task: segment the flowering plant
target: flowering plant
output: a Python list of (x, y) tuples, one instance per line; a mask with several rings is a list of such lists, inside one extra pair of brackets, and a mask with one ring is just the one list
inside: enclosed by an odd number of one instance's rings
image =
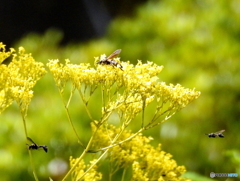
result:
[[(142, 132), (158, 125), (167, 120), (178, 111), (187, 106), (190, 102), (199, 97), (200, 92), (190, 89), (183, 88), (181, 85), (167, 85), (166, 83), (158, 81), (158, 75), (162, 70), (164, 66), (159, 66), (151, 62), (144, 64), (140, 61), (135, 66), (127, 62), (121, 62), (121, 70), (118, 66), (104, 65), (99, 65), (95, 68), (91, 67), (90, 64), (71, 64), (69, 60), (65, 60), (65, 64), (61, 64), (58, 60), (51, 60), (47, 65), (51, 71), (62, 98), (65, 89), (66, 83), (70, 82), (72, 87), (69, 99), (65, 105), (66, 112), (69, 114), (68, 108), (73, 94), (76, 90), (79, 94), (85, 107), (91, 123), (92, 131), (92, 136), (90, 140), (79, 158), (70, 158), (71, 168), (63, 180), (71, 173), (74, 180), (102, 180), (102, 174), (97, 171), (100, 160), (107, 156), (111, 166), (109, 176), (110, 179), (118, 170), (123, 169), (123, 180), (126, 170), (131, 168), (132, 172), (131, 180), (185, 180), (179, 176), (186, 171), (183, 166), (177, 166), (175, 161), (171, 159), (171, 156), (162, 151), (160, 147), (154, 148), (148, 144), (152, 138), (147, 138), (142, 136)], [(89, 100), (98, 89), (101, 93), (102, 112), (100, 117), (96, 120), (89, 109)], [(146, 109), (151, 103), (154, 107), (154, 112), (150, 119), (146, 120), (145, 115)], [(139, 129), (135, 132), (128, 131), (127, 128), (132, 122), (140, 123)], [(97, 159), (95, 158), (88, 163), (84, 163), (84, 156), (89, 153), (97, 155)], [(117, 127), (110, 123), (114, 116), (118, 117)], [(100, 60), (104, 59), (106, 55), (101, 55)], [(114, 61), (119, 63), (119, 58), (115, 58)], [(72, 126), (70, 115), (67, 115)], [(96, 62), (100, 61), (98, 57), (94, 61)], [(77, 137), (80, 138), (78, 135), (73, 126)], [(140, 113), (142, 118), (137, 118)], [(83, 145), (79, 138), (79, 143)]]
[[(139, 60), (136, 66), (127, 62), (120, 62), (120, 58), (114, 58), (114, 62), (118, 62), (121, 66), (99, 64), (92, 68), (90, 64), (83, 63), (79, 64), (73, 64), (67, 59), (63, 65), (57, 60), (50, 60), (47, 65), (52, 75), (59, 90), (66, 112), (69, 122), (78, 140), (79, 146), (84, 149), (77, 159), (70, 156), (70, 169), (62, 180), (66, 180), (71, 175), (73, 180), (100, 180), (106, 176), (99, 170), (102, 160), (110, 165), (110, 171), (108, 174), (109, 181), (113, 179), (117, 172), (121, 172), (122, 179), (135, 180), (189, 180), (180, 176), (186, 171), (184, 166), (178, 166), (171, 155), (161, 150), (160, 143), (156, 149), (148, 143), (154, 138), (142, 136), (143, 132), (159, 125), (164, 122), (191, 102), (200, 96), (200, 92), (190, 89), (185, 88), (180, 85), (169, 85), (160, 81), (158, 75), (162, 70), (164, 66), (159, 66), (151, 62), (143, 63)], [(15, 100), (19, 106), (23, 121), (26, 138), (28, 137), (28, 133), (26, 123), (27, 110), (33, 96), (32, 89), (36, 83), (46, 72), (43, 64), (35, 61), (30, 54), (26, 54), (24, 48), (20, 47), (17, 54), (13, 48), (7, 53), (4, 46), (1, 42), (0, 47), (0, 62), (13, 55), (13, 59), (9, 65), (0, 64), (1, 75), (0, 78), (0, 112), (2, 112)], [(69, 106), (73, 98), (75, 91), (79, 94), (88, 116), (92, 131), (91, 137), (86, 145), (82, 142), (80, 133), (75, 127), (69, 111)], [(101, 117), (96, 117), (90, 107), (90, 104), (101, 106)], [(30, 150), (29, 152), (35, 180), (38, 180), (34, 167)], [(96, 102), (94, 95), (98, 95), (100, 92), (101, 102)], [(134, 131), (129, 129), (130, 124), (134, 124), (138, 129)], [(103, 59), (107, 56), (103, 55), (99, 58), (95, 58), (95, 63)], [(70, 93), (65, 86), (70, 83), (71, 87)], [(63, 94), (68, 94), (69, 98), (66, 102)], [(153, 112), (149, 114), (149, 107)], [(90, 154), (93, 158), (89, 159)]]

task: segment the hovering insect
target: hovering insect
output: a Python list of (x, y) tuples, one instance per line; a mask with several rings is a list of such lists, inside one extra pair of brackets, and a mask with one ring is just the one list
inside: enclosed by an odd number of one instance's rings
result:
[(120, 54), (121, 50), (122, 49), (118, 49), (116, 50), (110, 55), (108, 57), (97, 62), (97, 64), (101, 64), (110, 65), (117, 67), (119, 66), (122, 71), (123, 69), (122, 65), (118, 62), (112, 59), (118, 56)]
[(48, 147), (45, 145), (37, 145), (31, 138), (27, 137), (27, 139), (33, 144), (30, 145), (26, 144), (28, 145), (28, 149), (31, 150), (32, 149), (33, 150), (37, 150), (41, 148), (44, 148), (42, 149), (46, 152), (48, 152)]
[(215, 133), (205, 134), (209, 136), (208, 137), (212, 138), (211, 137), (213, 138), (218, 137), (224, 138), (224, 135), (222, 133), (226, 130), (223, 130), (219, 131)]

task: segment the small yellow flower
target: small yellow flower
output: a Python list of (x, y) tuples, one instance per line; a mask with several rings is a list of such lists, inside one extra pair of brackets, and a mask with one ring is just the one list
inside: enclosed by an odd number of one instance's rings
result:
[(5, 46), (7, 45), (4, 45), (1, 41), (0, 43), (0, 64), (7, 58), (10, 56), (11, 56), (12, 53), (16, 51), (12, 48), (11, 47), (9, 52), (6, 52)]

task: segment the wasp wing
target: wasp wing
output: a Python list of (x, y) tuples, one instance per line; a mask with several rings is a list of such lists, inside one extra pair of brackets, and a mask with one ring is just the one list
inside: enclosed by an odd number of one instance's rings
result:
[(27, 137), (28, 140), (35, 145), (37, 145), (31, 138)]
[(222, 133), (226, 130), (222, 130), (220, 131), (219, 131), (213, 134), (217, 134)]
[(107, 57), (107, 59), (111, 59), (118, 56), (120, 54), (121, 50), (122, 49), (117, 49), (117, 50), (112, 53), (112, 54)]

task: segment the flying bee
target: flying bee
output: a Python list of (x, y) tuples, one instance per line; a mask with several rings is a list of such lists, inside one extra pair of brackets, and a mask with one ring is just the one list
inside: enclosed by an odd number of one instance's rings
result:
[(222, 133), (226, 130), (223, 130), (219, 131), (215, 133), (205, 134), (209, 136), (208, 137), (212, 138), (211, 137), (213, 138), (218, 137), (224, 138), (224, 135)]
[(118, 49), (116, 50), (110, 55), (108, 57), (97, 62), (97, 64), (102, 64), (103, 66), (103, 64), (107, 65), (111, 65), (117, 67), (119, 66), (122, 71), (123, 69), (122, 65), (118, 62), (112, 59), (118, 56), (120, 54), (121, 50), (122, 49)]
[(37, 145), (31, 138), (27, 137), (27, 139), (33, 144), (30, 145), (26, 144), (28, 145), (28, 149), (31, 150), (37, 150), (43, 148), (44, 151), (47, 152), (48, 152), (48, 147), (45, 145)]

